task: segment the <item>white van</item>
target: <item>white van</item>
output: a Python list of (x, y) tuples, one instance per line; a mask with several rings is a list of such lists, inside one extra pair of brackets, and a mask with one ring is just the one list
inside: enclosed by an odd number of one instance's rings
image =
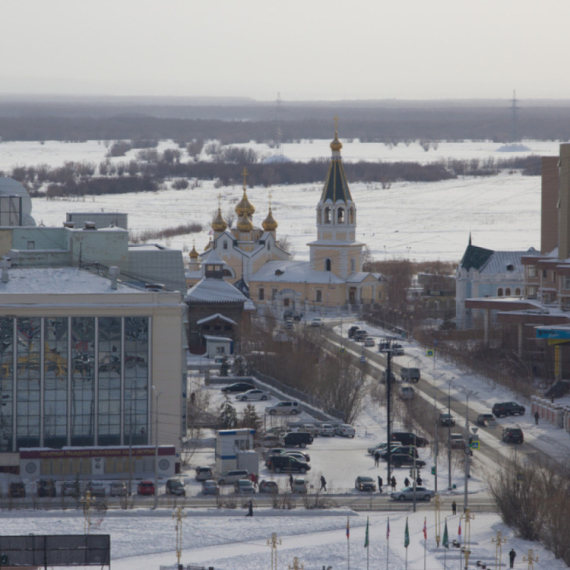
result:
[(414, 399), (415, 395), (415, 391), (413, 387), (409, 385), (402, 385), (399, 389), (399, 394), (401, 399), (404, 400), (410, 400)]

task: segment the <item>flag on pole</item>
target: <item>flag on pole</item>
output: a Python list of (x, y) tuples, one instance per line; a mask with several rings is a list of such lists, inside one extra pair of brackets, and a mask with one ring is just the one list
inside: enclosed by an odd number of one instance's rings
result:
[(445, 519), (445, 524), (443, 538), (442, 545), (443, 543), (444, 548), (448, 549), (449, 547), (449, 540), (448, 533), (447, 522)]
[(386, 537), (387, 541), (389, 538), (390, 532), (389, 517), (387, 520)]
[(424, 539), (427, 540), (427, 533), (426, 518), (424, 518), (424, 525), (423, 529)]
[(406, 518), (405, 534), (404, 541), (404, 545), (406, 549), (408, 547), (410, 542), (409, 533), (408, 522), (408, 518)]
[(349, 519), (347, 516), (346, 536), (348, 541), (350, 533), (349, 526)]
[(369, 517), (367, 517), (367, 523), (366, 527), (365, 536), (364, 548), (368, 548), (369, 546)]

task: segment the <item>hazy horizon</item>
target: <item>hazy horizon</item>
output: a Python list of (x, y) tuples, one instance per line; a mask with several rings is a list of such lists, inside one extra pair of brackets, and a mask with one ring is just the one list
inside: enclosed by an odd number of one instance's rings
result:
[(256, 0), (244, 0), (239, 3), (217, 0), (201, 3), (191, 0), (83, 0), (4, 0), (0, 48), (4, 56), (0, 79), (0, 94), (110, 96), (241, 97), (262, 102), (275, 100), (278, 92), (287, 101), (446, 100), (509, 100), (515, 88), (519, 99), (570, 100), (570, 84), (565, 77), (566, 23), (570, 16), (570, 3), (548, 0), (539, 4), (531, 0), (483, 0), (469, 5), (452, 0), (386, 2), (359, 0), (350, 4), (336, 0), (291, 0), (285, 4)]

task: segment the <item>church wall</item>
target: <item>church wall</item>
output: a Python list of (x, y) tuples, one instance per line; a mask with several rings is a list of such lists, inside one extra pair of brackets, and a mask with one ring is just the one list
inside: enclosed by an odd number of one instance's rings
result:
[(340, 275), (341, 258), (339, 249), (322, 248), (317, 246), (311, 246), (311, 262), (314, 269), (318, 271), (325, 271), (325, 261), (327, 258), (331, 259), (332, 264), (331, 271), (336, 275)]
[[(270, 305), (274, 303), (273, 298), (273, 290), (277, 289), (276, 300), (280, 300), (280, 295), (284, 290), (291, 291), (291, 296), (295, 297), (296, 302), (319, 306), (341, 306), (345, 304), (347, 297), (345, 284), (319, 284), (275, 282), (252, 282), (250, 284), (250, 296), (255, 304)], [(259, 299), (259, 290), (263, 288), (263, 299)], [(318, 291), (320, 291), (320, 302), (318, 300)]]

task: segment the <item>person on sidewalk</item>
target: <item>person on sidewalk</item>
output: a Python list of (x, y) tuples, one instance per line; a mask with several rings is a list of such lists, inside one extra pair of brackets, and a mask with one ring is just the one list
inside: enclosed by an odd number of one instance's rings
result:
[(514, 562), (516, 557), (516, 553), (513, 548), (509, 553), (510, 566), (511, 570), (514, 566)]
[(405, 487), (409, 487), (410, 486), (410, 482), (408, 478), (406, 477), (404, 481), (404, 485)]
[(293, 481), (294, 481), (292, 473), (290, 473), (289, 481), (291, 490), (292, 490), (293, 486)]
[(535, 423), (536, 427), (537, 425), (538, 427), (539, 421), (540, 416), (538, 411), (536, 411), (534, 415)]
[(250, 498), (248, 505), (248, 512), (246, 515), (246, 517), (253, 517), (253, 506), (252, 501)]
[(392, 491), (395, 491), (397, 485), (395, 476), (392, 476), (391, 479), (390, 483), (392, 488)]
[(379, 467), (380, 453), (379, 451), (376, 451), (374, 455), (375, 467)]
[(327, 491), (326, 486), (326, 479), (321, 474), (320, 481), (320, 491), (324, 491), (323, 490), (326, 492)]
[(379, 493), (382, 493), (383, 491), (383, 480), (381, 476), (379, 476), (377, 477), (378, 481), (378, 489)]
[(455, 500), (452, 503), (451, 508), (452, 506), (452, 515), (456, 515), (457, 513), (457, 504)]

